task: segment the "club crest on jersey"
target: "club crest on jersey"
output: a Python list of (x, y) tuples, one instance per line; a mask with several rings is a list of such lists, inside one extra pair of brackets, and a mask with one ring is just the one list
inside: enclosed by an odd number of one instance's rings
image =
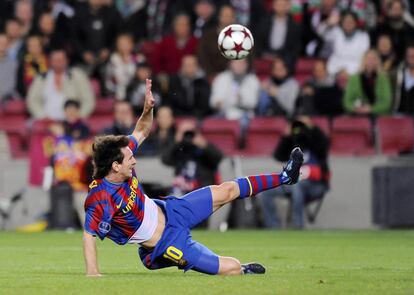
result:
[(107, 234), (111, 229), (111, 225), (109, 223), (105, 222), (100, 222), (98, 226), (100, 232), (104, 234)]

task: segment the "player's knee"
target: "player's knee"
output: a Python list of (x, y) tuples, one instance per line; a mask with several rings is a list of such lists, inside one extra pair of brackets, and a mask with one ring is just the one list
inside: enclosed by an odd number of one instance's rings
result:
[(232, 200), (236, 197), (236, 185), (234, 182), (230, 181), (226, 182), (225, 182), (220, 185), (219, 188), (221, 190), (223, 198), (222, 201), (224, 202), (228, 202)]
[(238, 275), (242, 274), (241, 264), (239, 260), (235, 258), (231, 257), (220, 257), (219, 264), (220, 262), (219, 269), (219, 274), (222, 275)]

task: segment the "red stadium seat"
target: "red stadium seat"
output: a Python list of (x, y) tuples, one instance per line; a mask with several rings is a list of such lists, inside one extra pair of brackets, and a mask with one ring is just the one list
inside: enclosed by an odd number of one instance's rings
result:
[(331, 141), (331, 149), (333, 154), (342, 155), (371, 155), (375, 153), (373, 145), (371, 125), (369, 118), (347, 117), (339, 117), (334, 119), (332, 128)]
[(377, 132), (381, 152), (388, 155), (395, 155), (401, 152), (411, 152), (413, 148), (414, 142), (414, 129), (413, 122), (412, 118), (408, 117), (381, 117), (377, 119)]
[(114, 105), (115, 103), (115, 99), (113, 98), (106, 98), (104, 99), (97, 99), (96, 102), (95, 109), (93, 115), (108, 115), (113, 114)]
[(329, 120), (327, 117), (311, 117), (311, 120), (313, 124), (317, 126), (329, 137), (331, 133), (330, 129), (330, 125)]
[(99, 134), (102, 130), (113, 125), (114, 121), (113, 115), (94, 115), (96, 116), (92, 116), (87, 119), (86, 118), (86, 123), (90, 130), (93, 136), (94, 135)]
[(7, 135), (10, 147), (11, 154), (13, 158), (22, 158), (27, 157), (28, 152), (27, 149), (28, 144), (27, 141), (27, 129), (25, 116), (21, 115), (14, 116), (2, 116), (0, 119), (0, 130), (4, 131)]
[(258, 117), (251, 119), (249, 126), (246, 141), (246, 148), (244, 152), (248, 155), (258, 155), (262, 156), (264, 155), (268, 156), (272, 154), (284, 132), (287, 124), (285, 119), (280, 117), (277, 118), (273, 117)]
[(259, 79), (263, 79), (269, 77), (271, 74), (273, 60), (270, 58), (258, 58), (254, 60), (254, 70)]
[(26, 116), (27, 114), (26, 105), (25, 101), (21, 100), (10, 100), (5, 103), (3, 111), (4, 111), (4, 115), (22, 115)]
[(31, 128), (31, 132), (34, 134), (45, 134), (49, 132), (49, 126), (56, 121), (49, 119), (41, 119), (39, 120), (35, 120), (32, 124)]
[(157, 43), (152, 41), (145, 41), (141, 43), (140, 49), (140, 53), (142, 53), (146, 58), (148, 63), (152, 66), (153, 66), (154, 53), (156, 52)]
[(303, 75), (311, 75), (313, 72), (314, 67), (316, 60), (314, 59), (304, 58), (302, 58), (298, 60), (296, 64), (296, 74)]
[(225, 155), (233, 155), (237, 153), (239, 140), (240, 136), (240, 126), (239, 121), (235, 120), (229, 120), (217, 118), (208, 118), (203, 121), (201, 128), (202, 133), (206, 138), (210, 142), (217, 146)]
[(93, 91), (97, 100), (98, 99), (101, 97), (101, 88), (100, 83), (97, 79), (93, 79), (89, 81), (91, 82), (90, 83)]

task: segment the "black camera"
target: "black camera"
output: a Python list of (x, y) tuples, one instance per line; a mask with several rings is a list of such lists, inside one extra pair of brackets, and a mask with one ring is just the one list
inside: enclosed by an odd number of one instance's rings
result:
[(183, 135), (183, 141), (186, 142), (192, 142), (195, 135), (195, 131), (193, 130), (187, 130), (189, 131), (185, 131)]

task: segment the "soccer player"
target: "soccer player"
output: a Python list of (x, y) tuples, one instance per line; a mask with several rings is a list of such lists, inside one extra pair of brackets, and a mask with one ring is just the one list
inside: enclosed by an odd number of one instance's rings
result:
[(200, 223), (225, 204), (239, 198), (251, 197), (263, 191), (285, 184), (292, 184), (298, 181), (300, 167), (303, 161), (303, 154), (299, 148), (294, 149), (288, 162), (281, 173), (276, 173), (240, 178), (217, 185), (208, 186), (189, 193), (181, 198), (170, 196), (160, 200), (151, 200), (143, 192), (134, 170), (136, 162), (134, 155), (149, 133), (152, 126), (154, 101), (151, 91), (151, 80), (146, 80), (146, 96), (143, 112), (130, 136), (105, 136), (96, 138), (93, 145), (94, 180), (90, 185), (90, 190), (84, 205), (86, 216), (84, 228), (83, 245), (87, 276), (100, 276), (97, 259), (96, 236), (102, 240), (106, 237), (121, 245), (128, 243), (139, 244), (139, 256), (147, 269), (158, 269), (166, 267), (175, 266), (186, 271), (191, 269), (208, 274), (231, 275), (265, 273), (265, 268), (257, 263), (241, 264), (236, 258), (219, 256), (203, 245), (191, 239), (190, 229)]

